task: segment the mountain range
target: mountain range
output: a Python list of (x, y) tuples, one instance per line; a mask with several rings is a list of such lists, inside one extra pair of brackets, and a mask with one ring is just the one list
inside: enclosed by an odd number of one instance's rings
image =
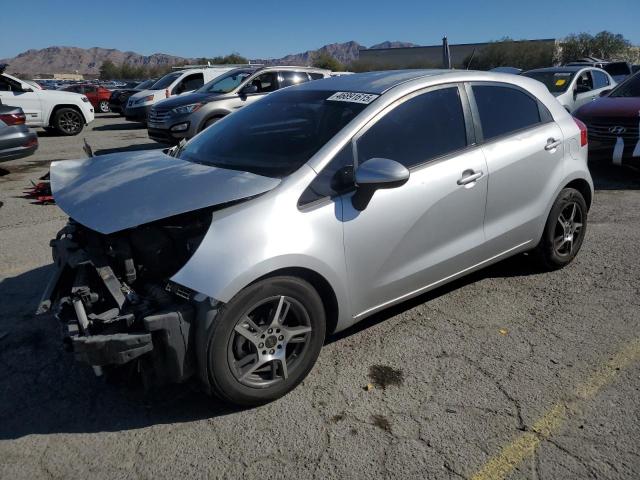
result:
[[(28, 75), (61, 73), (98, 74), (103, 61), (109, 60), (117, 65), (127, 63), (132, 65), (159, 66), (172, 66), (187, 63), (198, 63), (200, 59), (157, 53), (146, 56), (130, 51), (125, 52), (115, 49), (108, 49), (97, 47), (85, 49), (77, 47), (53, 46), (42, 49), (30, 49), (12, 58), (0, 59), (0, 64), (8, 64), (7, 72)], [(341, 62), (347, 64), (359, 58), (359, 50), (367, 48), (355, 41), (329, 44), (315, 50), (310, 50), (300, 53), (287, 55), (281, 58), (253, 59), (255, 63), (291, 65), (307, 65), (311, 63), (313, 54), (322, 53), (329, 54)], [(368, 48), (395, 48), (417, 46), (410, 42), (386, 41)]]

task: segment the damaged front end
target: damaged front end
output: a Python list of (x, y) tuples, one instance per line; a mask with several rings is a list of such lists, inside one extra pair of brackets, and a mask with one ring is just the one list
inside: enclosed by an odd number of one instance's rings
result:
[(180, 215), (110, 234), (99, 233), (71, 220), (51, 242), (56, 269), (45, 291), (37, 313), (51, 313), (63, 324), (63, 335), (66, 348), (74, 353), (77, 360), (93, 366), (98, 375), (104, 367), (132, 365), (143, 375), (147, 384), (159, 384), (184, 381), (196, 372), (196, 358), (193, 343), (198, 305), (212, 305), (208, 298), (169, 280), (188, 260), (199, 246), (211, 223), (212, 208)]

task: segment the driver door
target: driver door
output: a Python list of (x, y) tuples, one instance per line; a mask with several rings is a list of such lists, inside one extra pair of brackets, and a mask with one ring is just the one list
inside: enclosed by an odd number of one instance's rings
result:
[(484, 234), (483, 225), (488, 183), (486, 162), (481, 149), (472, 145), (471, 122), (465, 94), (457, 85), (446, 85), (422, 91), (405, 98), (383, 112), (355, 138), (357, 165), (373, 158), (385, 158), (397, 161), (409, 169), (410, 177), (405, 184), (396, 188), (375, 191), (368, 204), (361, 212), (353, 206), (351, 193), (341, 196), (345, 254), (352, 311), (355, 318), (383, 308), (399, 300), (413, 296), (436, 286), (482, 261)]

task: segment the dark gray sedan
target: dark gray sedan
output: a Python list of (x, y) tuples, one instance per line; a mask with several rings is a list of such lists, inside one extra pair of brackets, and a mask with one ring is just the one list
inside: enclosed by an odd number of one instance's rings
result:
[(0, 103), (0, 162), (26, 157), (34, 153), (38, 147), (38, 138), (36, 133), (32, 131), (25, 125), (26, 119), (24, 112), (20, 107), (7, 106)]

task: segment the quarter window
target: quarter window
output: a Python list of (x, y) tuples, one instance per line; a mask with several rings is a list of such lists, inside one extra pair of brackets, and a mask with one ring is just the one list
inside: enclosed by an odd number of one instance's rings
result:
[(438, 157), (466, 147), (467, 138), (464, 115), (458, 89), (457, 87), (448, 87), (421, 94), (402, 103), (385, 115), (360, 138), (357, 144), (358, 162), (361, 163), (369, 159), (378, 157), (391, 159), (399, 162), (408, 168), (427, 162)]
[(473, 85), (472, 89), (480, 118), (484, 139), (488, 140), (539, 124), (541, 120), (538, 102), (534, 98), (518, 89), (491, 85)]
[(337, 155), (333, 158), (329, 164), (325, 166), (303, 193), (299, 200), (299, 205), (301, 206), (323, 198), (330, 197), (343, 193), (354, 186), (354, 167), (352, 143), (348, 142)]
[(324, 79), (324, 75), (320, 73), (314, 72), (309, 72), (309, 75), (311, 79), (312, 80)]

